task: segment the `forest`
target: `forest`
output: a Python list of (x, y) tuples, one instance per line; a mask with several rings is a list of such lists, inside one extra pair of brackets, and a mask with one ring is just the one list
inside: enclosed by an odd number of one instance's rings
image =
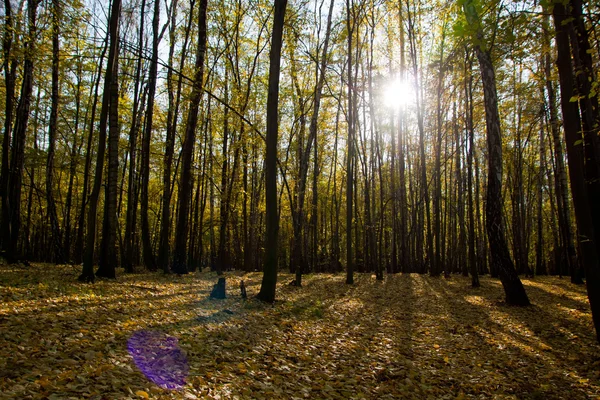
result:
[[(227, 300), (199, 303), (216, 313), (194, 317), (195, 325), (160, 324), (163, 334), (201, 329), (203, 345), (226, 352), (210, 331), (239, 320), (273, 319), (271, 327), (320, 322), (350, 321), (359, 301), (379, 322), (365, 318), (361, 328), (412, 355), (418, 348), (395, 343), (416, 333), (433, 335), (436, 307), (456, 337), (482, 323), (467, 311), (469, 306), (481, 307), (504, 316), (498, 320), (526, 337), (547, 335), (552, 323), (559, 338), (545, 343), (554, 359), (594, 367), (600, 360), (600, 120), (598, 72), (600, 68), (600, 5), (585, 0), (336, 0), (238, 0), (219, 2), (204, 0), (3, 0), (0, 105), (2, 152), (0, 175), (0, 293), (5, 304), (0, 313), (0, 326), (32, 328), (31, 315), (40, 302), (74, 303), (81, 312), (70, 314), (84, 338), (92, 328), (83, 326), (96, 297), (110, 313), (153, 313), (151, 297), (183, 315), (193, 311), (160, 296), (174, 296), (195, 306), (189, 292), (207, 293), (218, 277), (227, 277)], [(431, 375), (395, 365), (404, 372), (376, 366), (370, 377), (379, 387), (346, 382), (355, 398), (376, 398), (408, 389), (417, 398), (495, 396), (494, 392), (453, 384), (440, 392), (429, 391)], [(571, 395), (534, 380), (514, 390), (495, 388), (508, 396), (527, 393), (533, 398), (583, 398), (600, 394), (600, 376), (587, 370), (564, 372)], [(203, 392), (209, 378), (190, 379), (201, 396), (253, 398), (239, 381), (233, 393), (222, 387)], [(9, 393), (52, 393), (53, 384), (39, 374)], [(297, 397), (350, 398), (340, 387), (320, 384), (311, 394), (294, 387)], [(488, 335), (470, 332), (483, 343), (506, 348), (506, 332), (490, 328)], [(413, 328), (378, 325), (395, 312), (412, 320)], [(158, 326), (144, 314), (137, 315), (129, 328)], [(449, 340), (447, 330), (428, 343), (438, 353)], [(103, 350), (97, 348), (74, 362), (97, 362)], [(572, 337), (584, 339), (589, 355), (570, 348)], [(129, 386), (129, 395), (146, 398), (156, 395), (140, 387), (135, 394)], [(251, 367), (236, 359), (236, 373), (247, 374)], [(10, 355), (5, 368), (25, 362)], [(555, 321), (537, 321), (555, 309)], [(505, 374), (519, 362), (497, 366)], [(536, 320), (527, 329), (513, 321)], [(441, 366), (449, 368), (455, 361), (446, 355)], [(137, 341), (171, 340), (150, 335)], [(292, 398), (283, 391), (265, 397)], [(260, 393), (283, 388), (272, 383)], [(72, 312), (63, 304), (57, 306), (64, 315)], [(220, 356), (221, 364), (236, 357)], [(15, 347), (17, 338), (3, 338)]]

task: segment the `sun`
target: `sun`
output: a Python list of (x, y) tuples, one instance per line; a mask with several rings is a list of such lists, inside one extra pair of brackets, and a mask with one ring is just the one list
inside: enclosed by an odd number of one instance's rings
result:
[(404, 80), (396, 79), (388, 82), (384, 90), (384, 96), (383, 98), (385, 106), (392, 108), (397, 108), (414, 103), (415, 101), (415, 93), (414, 89), (410, 83)]

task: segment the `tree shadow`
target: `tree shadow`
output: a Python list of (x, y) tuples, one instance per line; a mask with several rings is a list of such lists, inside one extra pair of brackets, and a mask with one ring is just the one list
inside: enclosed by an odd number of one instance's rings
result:
[[(515, 395), (521, 398), (541, 398), (558, 399), (568, 397), (573, 399), (588, 398), (591, 392), (597, 392), (599, 382), (597, 373), (592, 373), (589, 368), (595, 357), (585, 353), (591, 348), (597, 350), (597, 345), (585, 339), (585, 345), (579, 351), (573, 351), (573, 343), (568, 337), (551, 334), (541, 334), (558, 322), (563, 323), (564, 319), (560, 313), (545, 310), (535, 305), (527, 307), (511, 307), (497, 300), (502, 297), (501, 288), (489, 283), (487, 278), (483, 283), (486, 288), (466, 289), (466, 279), (458, 279), (459, 284), (442, 280), (427, 279), (428, 290), (441, 300), (440, 306), (451, 320), (442, 322), (440, 336), (452, 342), (451, 348), (463, 350), (459, 354), (463, 361), (464, 375), (491, 384), (490, 374), (499, 376), (496, 392)], [(529, 294), (532, 301), (536, 302), (540, 293)], [(583, 330), (583, 325), (577, 325), (577, 332)], [(453, 370), (446, 370), (446, 374), (453, 374)], [(477, 357), (468, 357), (472, 351)]]

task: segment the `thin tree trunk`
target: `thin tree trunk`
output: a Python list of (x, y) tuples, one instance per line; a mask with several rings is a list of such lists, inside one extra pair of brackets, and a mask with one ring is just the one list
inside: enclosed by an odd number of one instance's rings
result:
[(124, 247), (123, 251), (122, 264), (126, 272), (130, 273), (134, 272), (133, 259), (133, 250), (136, 232), (134, 228), (136, 224), (137, 210), (138, 205), (136, 193), (138, 180), (136, 171), (137, 151), (137, 142), (141, 120), (140, 108), (144, 108), (145, 98), (144, 94), (140, 102), (140, 89), (142, 86), (142, 78), (141, 71), (142, 69), (145, 13), (146, 1), (143, 0), (141, 4), (138, 49), (134, 86), (133, 106), (129, 136), (129, 160), (130, 164), (128, 180), (128, 189), (126, 219)]
[(188, 270), (186, 265), (187, 259), (187, 242), (190, 200), (192, 188), (192, 177), (191, 173), (193, 149), (196, 135), (196, 131), (198, 119), (199, 107), (203, 91), (204, 62), (207, 40), (207, 0), (200, 0), (198, 18), (199, 36), (198, 38), (194, 78), (186, 127), (185, 132), (185, 136), (182, 148), (182, 160), (181, 177), (179, 189), (177, 225), (175, 247), (173, 258), (172, 271), (178, 274), (187, 274)]
[(141, 178), (142, 182), (141, 187), (141, 230), (143, 257), (144, 264), (149, 270), (154, 271), (158, 268), (156, 262), (153, 252), (150, 237), (150, 230), (148, 216), (148, 193), (150, 162), (150, 147), (153, 124), (154, 109), (156, 89), (158, 58), (160, 6), (160, 0), (154, 0), (154, 8), (152, 24), (152, 51), (150, 63), (150, 68), (148, 80), (148, 102), (145, 121), (145, 127), (142, 138), (142, 155)]
[[(529, 299), (514, 267), (504, 234), (502, 200), (502, 150), (500, 120), (498, 110), (495, 74), (489, 50), (482, 49), (483, 35), (479, 29), (476, 36), (478, 42), (475, 46), (476, 53), (479, 61), (484, 91), (484, 97), (486, 120), (488, 159), (488, 177), (486, 211), (486, 225), (493, 263), (497, 267), (504, 289), (507, 303), (513, 305), (529, 305)], [(468, 22), (475, 26), (480, 22), (472, 0), (468, 0), (463, 6)]]
[[(175, 136), (177, 129), (177, 125), (182, 88), (183, 78), (180, 74), (178, 77), (176, 92), (173, 94), (173, 68), (168, 68), (167, 75), (167, 81), (169, 104), (167, 119), (165, 152), (164, 157), (163, 189), (161, 227), (160, 234), (158, 262), (164, 273), (170, 272), (169, 266), (170, 252), (170, 246), (171, 210), (171, 173), (173, 160)], [(170, 39), (171, 45), (169, 51), (169, 65), (173, 65), (175, 34), (176, 30), (177, 0), (171, 6), (171, 12)], [(191, 26), (193, 19), (193, 13), (190, 13), (186, 28), (183, 48), (187, 48)], [(184, 68), (186, 57), (186, 52), (182, 51), (179, 65), (180, 71)], [(190, 0), (190, 8), (193, 9), (195, 5), (195, 0)]]
[[(77, 280), (85, 282), (94, 282), (94, 274), (93, 270), (96, 233), (97, 211), (98, 202), (102, 183), (102, 178), (104, 167), (104, 161), (106, 149), (107, 124), (111, 97), (111, 86), (117, 69), (118, 47), (118, 29), (120, 14), (120, 8), (121, 4), (120, 0), (113, 0), (110, 16), (109, 25), (109, 36), (108, 65), (105, 73), (104, 88), (100, 115), (98, 149), (94, 182), (89, 201), (86, 243), (81, 276)], [(111, 275), (109, 270), (106, 274), (102, 271), (103, 275)]]
[(12, 48), (14, 33), (14, 24), (12, 8), (12, 4), (10, 0), (4, 0), (4, 7), (5, 14), (4, 21), (3, 50), (3, 62), (5, 95), (4, 133), (2, 147), (2, 159), (0, 175), (0, 192), (2, 212), (0, 220), (1, 224), (0, 240), (2, 244), (2, 252), (9, 252), (11, 231), (10, 226), (10, 207), (8, 190), (9, 184), (10, 166), (9, 159), (13, 118), (15, 90), (16, 84), (17, 61), (12, 54)]
[[(442, 248), (441, 203), (442, 198), (441, 175), (441, 159), (442, 137), (442, 95), (445, 72), (444, 61), (445, 24), (444, 23), (442, 34), (440, 47), (438, 81), (436, 97), (436, 119), (437, 123), (435, 147), (434, 188), (433, 203), (433, 212), (434, 222), (433, 231), (435, 250), (431, 263), (431, 275), (436, 276), (440, 274), (442, 270), (442, 259), (444, 256), (442, 253)], [(425, 168), (424, 154), (422, 151), (422, 168)], [(449, 277), (448, 268), (444, 267), (444, 274)], [(423, 143), (421, 143), (421, 149), (423, 149)]]
[(279, 218), (277, 204), (277, 154), (278, 132), (278, 115), (279, 81), (283, 32), (284, 23), (287, 0), (275, 0), (274, 18), (270, 57), (269, 80), (267, 103), (267, 121), (265, 166), (266, 212), (266, 241), (265, 246), (266, 250), (261, 288), (257, 296), (260, 300), (272, 303), (275, 299), (276, 284), (277, 280)]
[(118, 110), (119, 92), (118, 79), (119, 27), (121, 0), (113, 0), (114, 4), (111, 10), (111, 21), (110, 26), (112, 39), (111, 46), (114, 50), (113, 59), (109, 59), (109, 63), (112, 73), (107, 87), (105, 81), (105, 90), (109, 90), (108, 97), (104, 97), (108, 102), (108, 141), (107, 174), (104, 204), (104, 219), (98, 270), (96, 272), (96, 276), (112, 279), (116, 278), (116, 269), (118, 265), (118, 260), (116, 248), (117, 224), (117, 185), (119, 169), (118, 148), (120, 134)]
[(60, 29), (59, 25), (60, 13), (60, 7), (59, 0), (52, 0), (52, 48), (51, 107), (48, 134), (48, 150), (46, 166), (46, 195), (48, 215), (50, 227), (52, 246), (52, 252), (50, 258), (57, 263), (62, 263), (64, 259), (62, 252), (61, 234), (53, 191), (53, 186), (54, 162), (56, 142), (58, 118), (59, 96), (59, 37)]
[[(351, 0), (346, 0), (346, 18), (348, 41), (348, 80), (347, 84), (348, 90), (348, 106), (347, 115), (348, 133), (346, 163), (346, 230), (347, 252), (346, 256), (347, 268), (346, 284), (354, 284), (354, 265), (352, 239), (353, 211), (353, 195), (354, 181), (353, 170), (355, 126), (354, 121), (354, 108), (353, 95), (354, 89), (353, 84), (352, 65), (353, 61), (352, 54), (352, 37), (354, 33), (354, 21), (351, 22)], [(352, 8), (355, 3), (352, 2)]]
[(30, 106), (33, 88), (33, 80), (35, 48), (37, 10), (40, 0), (27, 0), (28, 20), (28, 30), (24, 48), (24, 63), (21, 92), (15, 115), (15, 122), (12, 140), (12, 151), (10, 161), (8, 195), (10, 234), (10, 241), (5, 254), (6, 258), (10, 261), (18, 260), (20, 256), (18, 246), (21, 223), (21, 199), (22, 179), (24, 164), (24, 155), (27, 127), (30, 114)]
[(468, 194), (469, 232), (468, 258), (469, 270), (471, 274), (472, 282), (472, 287), (480, 287), (476, 253), (476, 237), (475, 222), (476, 218), (474, 210), (473, 197), (473, 169), (474, 147), (473, 109), (472, 86), (473, 81), (472, 66), (473, 59), (466, 49), (465, 76), (465, 114), (466, 130), (468, 137), (468, 145), (467, 162), (468, 176), (467, 180)]

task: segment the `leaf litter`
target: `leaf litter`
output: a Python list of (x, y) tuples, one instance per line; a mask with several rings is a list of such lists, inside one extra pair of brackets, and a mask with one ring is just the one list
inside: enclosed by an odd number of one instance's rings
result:
[[(292, 274), (280, 273), (275, 305), (265, 304), (253, 298), (260, 288), (261, 273), (226, 272), (228, 296), (225, 300), (208, 299), (217, 275), (209, 272), (181, 276), (146, 273), (119, 276), (118, 281), (101, 280), (93, 285), (76, 283), (77, 267), (34, 264), (29, 269), (0, 265), (0, 399), (376, 399), (584, 399), (600, 397), (600, 348), (596, 342), (585, 288), (555, 277), (539, 277), (523, 280), (533, 305), (529, 307), (509, 307), (503, 301), (503, 289), (497, 280), (482, 276), (482, 288), (470, 289), (468, 277), (454, 276), (449, 280), (414, 274), (388, 275), (380, 282), (369, 274), (358, 274), (353, 286), (344, 284), (345, 275), (324, 274), (305, 275), (302, 289), (284, 284), (294, 278)], [(137, 364), (127, 346), (132, 340), (143, 345), (138, 332), (152, 332), (151, 336), (179, 345), (160, 360), (152, 360), (154, 349), (139, 350), (145, 361)], [(148, 378), (143, 365), (161, 365), (161, 378)], [(161, 385), (167, 374), (176, 374), (177, 386)], [(243, 300), (237, 289), (243, 278), (250, 298)], [(176, 371), (169, 372), (168, 363), (176, 360)]]

